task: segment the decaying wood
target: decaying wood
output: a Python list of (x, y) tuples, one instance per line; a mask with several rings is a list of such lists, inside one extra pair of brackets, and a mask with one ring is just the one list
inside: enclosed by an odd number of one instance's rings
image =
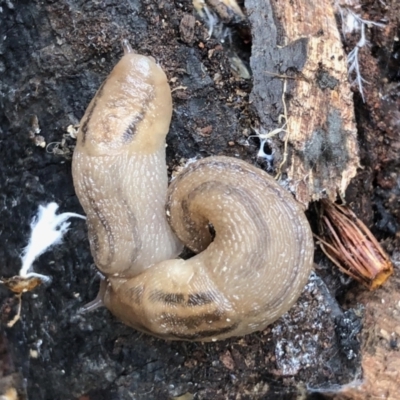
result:
[(384, 285), (372, 294), (368, 292), (364, 292), (357, 296), (356, 301), (364, 305), (365, 309), (364, 326), (363, 332), (362, 361), (363, 376), (361, 380), (355, 381), (343, 388), (340, 393), (331, 396), (333, 400), (368, 400), (379, 399), (394, 400), (399, 399), (400, 365), (399, 349), (400, 345), (400, 272), (397, 268), (394, 276)]
[[(252, 29), (253, 40), (251, 61), (254, 83), (251, 99), (259, 118), (260, 123), (259, 132), (265, 134), (281, 127), (286, 131), (271, 138), (268, 143), (274, 152), (276, 166), (282, 165), (282, 172), (287, 174), (287, 185), (295, 194), (297, 199), (306, 205), (311, 201), (326, 197), (334, 200), (338, 194), (342, 197), (350, 181), (355, 175), (359, 163), (352, 95), (348, 81), (346, 59), (336, 22), (333, 7), (330, 1), (296, 0), (289, 2), (273, 2), (269, 0), (246, 0), (246, 6)], [(284, 112), (282, 93), (284, 76), (288, 76), (285, 100), (287, 108), (287, 121), (282, 121), (280, 117)]]

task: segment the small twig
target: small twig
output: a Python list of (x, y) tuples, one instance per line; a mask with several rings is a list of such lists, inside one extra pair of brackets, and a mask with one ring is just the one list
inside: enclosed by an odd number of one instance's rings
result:
[(268, 71), (265, 71), (266, 74), (282, 79), (291, 79), (295, 80), (299, 78), (296, 76), (292, 76), (279, 74)]
[(178, 86), (174, 88), (171, 90), (171, 94), (172, 93), (178, 90), (187, 90), (187, 86)]
[[(288, 130), (285, 130), (286, 134), (284, 142), (284, 149), (283, 158), (278, 168), (277, 175), (276, 173), (275, 179), (278, 180), (280, 179), (282, 172), (282, 168), (285, 163), (287, 159), (288, 154), (287, 149), (290, 133)], [(286, 126), (288, 123), (287, 108), (285, 98), (287, 83), (287, 82), (286, 78), (283, 82), (282, 102), (284, 110), (284, 115), (280, 115), (280, 119), (284, 118), (285, 122), (283, 126)]]
[(298, 80), (302, 80), (308, 83), (310, 83), (310, 79), (305, 76), (302, 72), (298, 71), (296, 75), (294, 76), (286, 75), (282, 74), (278, 74), (270, 71), (263, 71), (267, 74), (271, 76), (276, 77), (280, 79), (287, 79)]
[(18, 306), (16, 315), (14, 316), (12, 320), (8, 321), (7, 326), (8, 327), (10, 328), (14, 326), (16, 322), (18, 322), (20, 318), (21, 314), (22, 304), (22, 293), (18, 294), (15, 295), (15, 296), (18, 300)]

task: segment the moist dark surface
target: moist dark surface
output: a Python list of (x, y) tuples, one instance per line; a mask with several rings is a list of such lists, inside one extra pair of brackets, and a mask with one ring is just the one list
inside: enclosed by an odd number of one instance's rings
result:
[[(257, 117), (248, 102), (252, 81), (239, 78), (232, 73), (227, 52), (215, 38), (208, 39), (207, 28), (200, 23), (190, 24), (190, 39), (182, 40), (179, 28), (181, 20), (193, 11), (191, 2), (116, 0), (86, 2), (77, 0), (41, 1), (0, 1), (0, 248), (1, 276), (14, 276), (20, 268), (19, 255), (28, 241), (31, 221), (39, 205), (55, 201), (62, 211), (83, 213), (72, 186), (71, 157), (75, 142), (66, 132), (67, 126), (78, 123), (93, 96), (122, 54), (121, 39), (127, 38), (138, 53), (154, 56), (165, 70), (173, 90), (174, 113), (168, 138), (167, 159), (170, 171), (187, 158), (223, 155), (239, 157), (262, 168), (268, 168), (267, 162), (256, 159), (258, 141), (247, 137)], [(360, 328), (360, 315), (356, 299), (345, 303), (343, 292), (359, 288), (353, 283), (349, 288), (344, 278), (322, 260), (299, 301), (284, 317), (263, 331), (241, 338), (212, 343), (166, 342), (135, 331), (119, 322), (104, 308), (87, 314), (78, 313), (79, 308), (95, 298), (99, 285), (83, 221), (74, 219), (63, 243), (40, 257), (34, 265), (36, 271), (51, 276), (52, 282), (23, 295), (21, 319), (12, 329), (5, 326), (18, 305), (11, 292), (0, 285), (2, 325), (0, 348), (0, 383), (12, 378), (21, 395), (36, 400), (168, 399), (191, 392), (198, 399), (295, 399), (301, 392), (310, 398), (323, 398), (320, 393), (347, 383), (360, 376), (359, 341), (345, 340), (344, 331), (356, 334)], [(398, 204), (400, 193), (399, 160), (399, 42), (393, 39), (399, 36), (398, 6), (386, 9), (379, 0), (362, 2), (362, 18), (376, 21), (386, 17), (386, 29), (373, 28), (368, 33), (371, 47), (362, 52), (360, 60), (364, 78), (370, 83), (364, 86), (365, 102), (355, 93), (355, 102), (362, 169), (348, 188), (347, 201), (391, 254), (399, 250), (400, 214)], [(49, 146), (47, 150), (36, 146), (30, 137), (32, 115), (37, 115), (42, 135)], [(241, 57), (249, 56), (250, 44), (240, 44)], [(348, 307), (352, 314), (344, 314), (341, 307)]]

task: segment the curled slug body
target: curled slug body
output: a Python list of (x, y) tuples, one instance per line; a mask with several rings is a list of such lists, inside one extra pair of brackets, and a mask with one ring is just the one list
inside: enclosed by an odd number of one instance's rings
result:
[[(129, 326), (164, 339), (212, 341), (250, 333), (263, 328), (278, 318), (292, 306), (302, 291), (312, 267), (313, 251), (312, 235), (305, 215), (292, 197), (263, 171), (237, 159), (225, 157), (210, 157), (189, 165), (172, 183), (168, 189), (165, 155), (165, 137), (168, 131), (172, 110), (170, 90), (164, 73), (151, 59), (128, 52), (116, 66), (91, 102), (82, 120), (73, 160), (73, 175), (76, 192), (87, 215), (90, 245), (97, 266), (106, 277), (106, 287), (103, 294), (103, 302), (110, 311)], [(198, 254), (189, 260), (176, 259), (182, 248), (181, 242)], [(215, 231), (214, 240), (210, 233), (210, 223)]]

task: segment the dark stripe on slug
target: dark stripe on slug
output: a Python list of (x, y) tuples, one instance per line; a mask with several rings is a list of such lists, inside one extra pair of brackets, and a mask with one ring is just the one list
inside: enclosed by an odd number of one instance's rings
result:
[[(110, 213), (109, 202), (107, 198), (104, 199), (101, 195), (94, 197), (96, 192), (93, 188), (93, 179), (89, 170), (83, 172), (83, 179), (84, 191), (90, 206), (87, 220), (89, 232), (89, 238), (93, 257), (97, 266), (104, 274), (121, 272), (120, 277), (124, 277), (124, 273), (130, 265), (135, 263), (142, 247), (141, 238), (138, 231), (138, 223), (134, 213), (126, 199), (121, 196), (120, 201), (120, 211), (125, 223), (129, 228), (130, 237), (127, 238), (130, 245), (129, 252), (129, 259), (126, 259), (127, 252), (123, 256), (123, 264), (121, 263), (120, 252), (116, 250), (116, 241), (121, 235), (119, 230), (120, 226), (113, 221), (113, 217)], [(116, 182), (114, 189), (115, 193), (123, 193)], [(96, 165), (102, 165), (100, 160), (100, 163)]]
[(187, 304), (189, 306), (200, 306), (212, 303), (214, 302), (216, 297), (214, 293), (212, 292), (201, 292), (193, 294), (189, 294)]
[(137, 219), (128, 202), (125, 198), (121, 201), (124, 206), (127, 214), (127, 217), (132, 234), (132, 239), (130, 251), (131, 253), (130, 261), (133, 265), (139, 255), (142, 248), (142, 244), (141, 237), (138, 230), (138, 224)]
[(176, 314), (167, 313), (163, 313), (160, 315), (160, 319), (168, 323), (172, 326), (181, 326), (190, 329), (194, 329), (198, 327), (203, 324), (210, 324), (221, 321), (223, 314), (217, 311), (213, 313), (202, 313), (198, 315), (193, 316), (181, 317)]
[(108, 79), (108, 76), (103, 83), (102, 83), (95, 96), (92, 105), (88, 111), (87, 110), (88, 113), (86, 118), (82, 125), (81, 130), (83, 135), (82, 138), (82, 146), (85, 142), (88, 129), (88, 125), (90, 121), (95, 108), (97, 104), (98, 99), (102, 97), (103, 93), (104, 86)]
[(146, 116), (148, 109), (150, 103), (151, 103), (155, 96), (154, 89), (152, 88), (147, 94), (146, 98), (145, 98), (140, 111), (134, 116), (128, 127), (124, 131), (122, 136), (124, 143), (127, 143), (131, 141), (135, 135), (137, 131), (137, 127), (143, 120)]
[[(181, 198), (181, 220), (180, 222), (187, 235), (186, 242), (187, 246), (198, 251), (196, 241), (201, 237), (202, 233), (198, 222), (203, 215), (198, 213), (196, 222), (192, 218), (194, 213), (191, 207), (192, 202), (196, 200), (197, 196), (201, 196), (205, 193), (210, 193), (215, 192), (219, 193), (225, 197), (229, 197), (236, 200), (237, 204), (242, 204), (246, 207), (247, 213), (255, 217), (252, 220), (258, 232), (264, 232), (264, 235), (260, 235), (255, 238), (258, 241), (253, 240), (255, 248), (263, 248), (270, 238), (266, 235), (272, 235), (268, 226), (264, 220), (256, 217), (260, 214), (258, 203), (252, 201), (252, 194), (240, 186), (236, 187), (230, 184), (226, 184), (221, 180), (210, 180), (199, 184), (190, 191), (185, 197)], [(252, 265), (249, 275), (255, 270), (263, 269), (267, 263), (255, 253), (249, 255), (246, 261), (247, 265)], [(209, 223), (214, 223), (214, 220), (209, 221), (205, 221)]]
[(195, 340), (211, 338), (215, 337), (216, 338), (220, 335), (234, 331), (238, 326), (238, 324), (237, 323), (218, 329), (203, 330), (192, 334), (184, 334), (171, 332), (169, 335), (165, 335), (165, 336), (176, 339), (187, 340)]
[(127, 143), (131, 141), (136, 133), (137, 129), (137, 125), (143, 120), (146, 114), (144, 107), (143, 108), (140, 113), (137, 114), (124, 132), (122, 136), (125, 143)]
[(126, 292), (127, 296), (128, 295), (132, 302), (138, 305), (140, 305), (142, 302), (142, 298), (144, 290), (144, 286), (142, 285), (138, 286), (134, 286), (133, 288), (129, 288)]
[(159, 302), (169, 305), (174, 305), (183, 304), (185, 301), (184, 295), (179, 293), (167, 293), (160, 290), (153, 290), (150, 294), (149, 296), (149, 300), (154, 303)]
[[(97, 233), (97, 229), (94, 227), (92, 227), (91, 218), (88, 218), (89, 239), (90, 243), (93, 248), (92, 254), (94, 259), (97, 266), (101, 269), (101, 266), (106, 266), (110, 264), (114, 257), (115, 253), (114, 240), (113, 233), (111, 227), (106, 218), (102, 213), (100, 209), (97, 205), (95, 199), (88, 193), (92, 193), (91, 187), (87, 184), (85, 179), (85, 191), (87, 195), (92, 209), (96, 216), (100, 222), (104, 230), (108, 246), (106, 250), (104, 244), (101, 248), (99, 237)], [(99, 258), (102, 258), (104, 253), (108, 254), (107, 259), (102, 262), (99, 262)], [(100, 254), (100, 257), (96, 255)]]
[(183, 307), (190, 307), (201, 306), (214, 303), (217, 296), (212, 292), (201, 292), (193, 294), (188, 294), (188, 300), (185, 299), (185, 295), (181, 293), (167, 293), (160, 290), (155, 290), (150, 293), (149, 297), (150, 301), (155, 302), (160, 302), (169, 305), (179, 305)]
[[(196, 225), (193, 221), (191, 212), (189, 210), (189, 201), (185, 199), (182, 199), (181, 205), (182, 211), (182, 220), (183, 224), (186, 228), (186, 229), (192, 236), (196, 236), (197, 235), (199, 230)], [(167, 215), (169, 214), (168, 212)]]

